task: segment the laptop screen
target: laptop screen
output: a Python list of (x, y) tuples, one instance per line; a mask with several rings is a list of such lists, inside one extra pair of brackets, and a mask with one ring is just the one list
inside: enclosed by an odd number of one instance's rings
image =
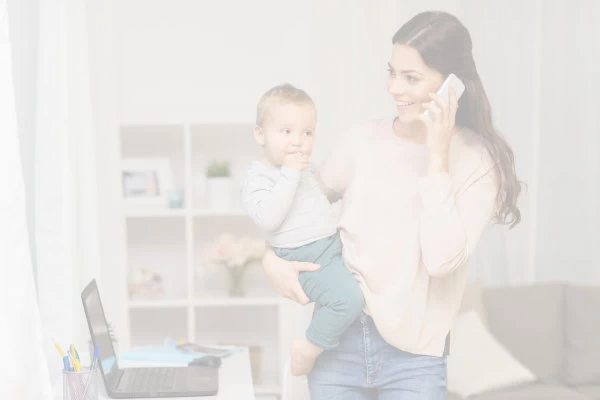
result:
[(95, 280), (92, 280), (82, 293), (82, 299), (87, 320), (93, 344), (100, 344), (99, 353), (99, 363), (107, 388), (111, 388), (113, 383), (113, 379), (117, 379), (119, 367), (110, 337), (108, 326)]

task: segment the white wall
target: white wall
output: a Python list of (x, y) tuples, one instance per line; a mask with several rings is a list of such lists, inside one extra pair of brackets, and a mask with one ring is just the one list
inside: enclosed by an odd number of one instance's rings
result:
[(160, 121), (211, 121), (250, 122), (255, 119), (255, 106), (261, 94), (274, 85), (286, 81), (307, 90), (317, 104), (318, 112), (317, 144), (314, 155), (315, 162), (322, 160), (337, 137), (352, 124), (366, 119), (390, 114), (394, 110), (385, 90), (385, 73), (392, 35), (399, 26), (418, 11), (442, 8), (454, 12), (458, 1), (433, 0), (407, 3), (388, 0), (376, 5), (363, 0), (344, 1), (338, 0), (321, 1), (263, 0), (249, 2), (230, 0), (218, 2), (207, 2), (191, 0), (122, 0), (115, 4), (119, 120), (123, 122)]
[(116, 3), (118, 49), (117, 54), (120, 94), (119, 102), (120, 120), (125, 121), (167, 120), (190, 121), (223, 121), (246, 122), (254, 120), (256, 101), (268, 88), (286, 80), (300, 87), (305, 87), (309, 79), (311, 65), (310, 40), (310, 2), (272, 0), (211, 2), (192, 0), (124, 0)]

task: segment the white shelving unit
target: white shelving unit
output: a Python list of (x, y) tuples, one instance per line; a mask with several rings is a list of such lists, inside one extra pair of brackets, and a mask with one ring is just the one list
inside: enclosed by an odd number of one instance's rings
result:
[(237, 235), (261, 238), (260, 233), (240, 207), (238, 198), (233, 207), (222, 211), (207, 207), (204, 179), (206, 165), (212, 160), (230, 160), (234, 186), (233, 196), (237, 197), (240, 180), (251, 161), (261, 156), (261, 148), (253, 141), (252, 124), (210, 123), (134, 123), (120, 126), (121, 158), (168, 158), (170, 162), (173, 187), (184, 192), (183, 208), (152, 207), (126, 207), (124, 214), (126, 233), (126, 277), (136, 268), (145, 268), (160, 274), (164, 283), (164, 294), (158, 298), (128, 297), (129, 343), (133, 346), (162, 344), (166, 336), (176, 339), (183, 338), (195, 343), (251, 345), (251, 356), (260, 347), (260, 353), (253, 366), (257, 399), (279, 399), (282, 366), (288, 354), (283, 354), (282, 331), (281, 300), (270, 286), (259, 265), (250, 268), (245, 277), (246, 297), (228, 297), (226, 271), (203, 265), (203, 247), (222, 233), (227, 232)]

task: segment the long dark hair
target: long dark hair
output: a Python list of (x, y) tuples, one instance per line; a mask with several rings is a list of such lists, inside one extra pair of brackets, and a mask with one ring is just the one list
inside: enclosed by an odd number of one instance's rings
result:
[(392, 43), (407, 45), (417, 50), (426, 64), (440, 72), (445, 77), (452, 72), (465, 84), (466, 90), (460, 100), (456, 118), (457, 125), (469, 128), (480, 138), (496, 165), (495, 171), (499, 184), (497, 199), (498, 206), (494, 222), (515, 226), (522, 219), (516, 203), (522, 187), (516, 176), (513, 152), (506, 142), (497, 132), (493, 125), (491, 107), (477, 71), (472, 53), (472, 42), (469, 32), (461, 22), (454, 16), (445, 12), (428, 11), (416, 15), (399, 29), (393, 36)]

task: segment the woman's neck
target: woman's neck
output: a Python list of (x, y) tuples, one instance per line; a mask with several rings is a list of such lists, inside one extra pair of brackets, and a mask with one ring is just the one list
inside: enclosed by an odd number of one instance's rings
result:
[(419, 144), (426, 144), (426, 132), (424, 124), (420, 121), (414, 121), (410, 123), (400, 123), (399, 119), (396, 117), (393, 122), (393, 131), (397, 136), (409, 141)]

